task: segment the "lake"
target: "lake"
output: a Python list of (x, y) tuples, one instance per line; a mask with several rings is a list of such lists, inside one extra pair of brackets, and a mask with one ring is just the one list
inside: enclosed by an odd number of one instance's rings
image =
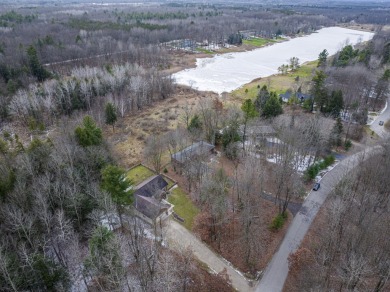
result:
[(322, 28), (316, 32), (306, 36), (296, 38), (269, 46), (245, 52), (232, 53), (217, 55), (211, 58), (198, 58), (196, 62), (196, 68), (188, 69), (179, 72), (173, 75), (177, 83), (190, 86), (201, 91), (213, 91), (218, 93), (229, 92), (242, 86), (259, 77), (266, 77), (278, 73), (277, 68), (283, 64), (289, 64), (288, 60), (292, 57), (298, 57), (301, 64), (308, 61), (312, 61), (317, 59), (320, 52), (325, 49), (332, 55), (348, 44), (354, 45), (360, 42), (367, 41), (373, 37), (374, 33), (360, 31), (337, 27)]

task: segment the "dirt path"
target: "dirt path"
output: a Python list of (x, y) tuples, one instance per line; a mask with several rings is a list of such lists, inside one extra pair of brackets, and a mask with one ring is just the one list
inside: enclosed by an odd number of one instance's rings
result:
[(241, 273), (236, 270), (225, 260), (219, 256), (214, 253), (209, 247), (202, 242), (184, 227), (177, 222), (173, 220), (169, 220), (167, 227), (167, 234), (168, 242), (171, 247), (178, 246), (183, 248), (190, 247), (197, 259), (206, 264), (207, 264), (210, 269), (217, 273), (223, 272), (225, 270), (230, 280), (232, 286), (238, 291), (246, 292), (247, 291), (253, 291), (252, 284), (256, 284), (246, 279)]

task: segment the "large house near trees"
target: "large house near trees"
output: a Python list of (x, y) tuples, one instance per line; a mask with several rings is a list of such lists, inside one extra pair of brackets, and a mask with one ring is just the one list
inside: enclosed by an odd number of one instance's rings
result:
[(172, 206), (164, 200), (166, 197), (166, 193), (168, 184), (161, 175), (156, 175), (149, 178), (136, 186), (134, 194), (134, 205), (135, 209), (151, 220), (155, 220), (159, 217), (164, 214), (168, 215), (169, 211)]
[(188, 161), (192, 161), (196, 160), (203, 161), (207, 160), (210, 156), (215, 150), (215, 146), (204, 141), (200, 141), (195, 143), (184, 149), (176, 153), (171, 156), (171, 162), (175, 170), (180, 172)]

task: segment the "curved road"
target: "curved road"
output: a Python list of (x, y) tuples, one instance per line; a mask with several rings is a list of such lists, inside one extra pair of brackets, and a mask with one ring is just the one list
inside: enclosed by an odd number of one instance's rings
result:
[(382, 121), (385, 123), (386, 123), (386, 121), (390, 120), (390, 98), (388, 98), (387, 103), (387, 105), (385, 109), (375, 120), (370, 126), (371, 130), (372, 130), (376, 133), (382, 138), (385, 138), (389, 136), (389, 132), (382, 126), (379, 125), (379, 122)]
[(288, 259), (289, 255), (297, 250), (301, 243), (317, 213), (329, 194), (337, 184), (345, 175), (362, 161), (366, 159), (375, 152), (380, 150), (381, 146), (369, 147), (364, 151), (355, 154), (343, 160), (324, 176), (321, 181), (321, 188), (317, 191), (311, 191), (302, 206), (301, 210), (294, 218), (278, 250), (274, 255), (256, 289), (257, 292), (278, 292), (282, 291), (289, 270), (288, 265)]
[[(374, 153), (381, 150), (381, 146), (375, 146), (366, 149), (343, 160), (324, 176), (321, 181), (321, 188), (317, 191), (311, 191), (303, 204), (301, 209), (298, 214), (294, 218), (278, 250), (273, 257), (266, 269), (261, 280), (256, 288), (257, 292), (281, 292), (288, 274), (288, 259), (289, 255), (297, 250), (301, 243), (317, 213), (329, 194), (343, 177), (351, 170), (364, 160)], [(384, 127), (379, 125), (379, 121), (385, 121), (390, 120), (390, 98), (388, 98), (386, 108), (369, 127), (378, 134), (382, 138), (388, 138), (390, 134)]]

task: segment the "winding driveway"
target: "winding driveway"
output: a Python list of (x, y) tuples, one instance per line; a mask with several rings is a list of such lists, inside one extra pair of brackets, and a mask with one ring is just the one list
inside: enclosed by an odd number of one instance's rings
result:
[(166, 236), (168, 240), (168, 244), (171, 246), (178, 246), (182, 248), (190, 248), (197, 259), (206, 264), (213, 272), (217, 273), (226, 272), (233, 287), (238, 291), (252, 291), (253, 289), (250, 281), (246, 279), (243, 275), (231, 266), (229, 262), (216, 254), (205, 244), (193, 234), (180, 224), (171, 218), (167, 225), (167, 231)]

